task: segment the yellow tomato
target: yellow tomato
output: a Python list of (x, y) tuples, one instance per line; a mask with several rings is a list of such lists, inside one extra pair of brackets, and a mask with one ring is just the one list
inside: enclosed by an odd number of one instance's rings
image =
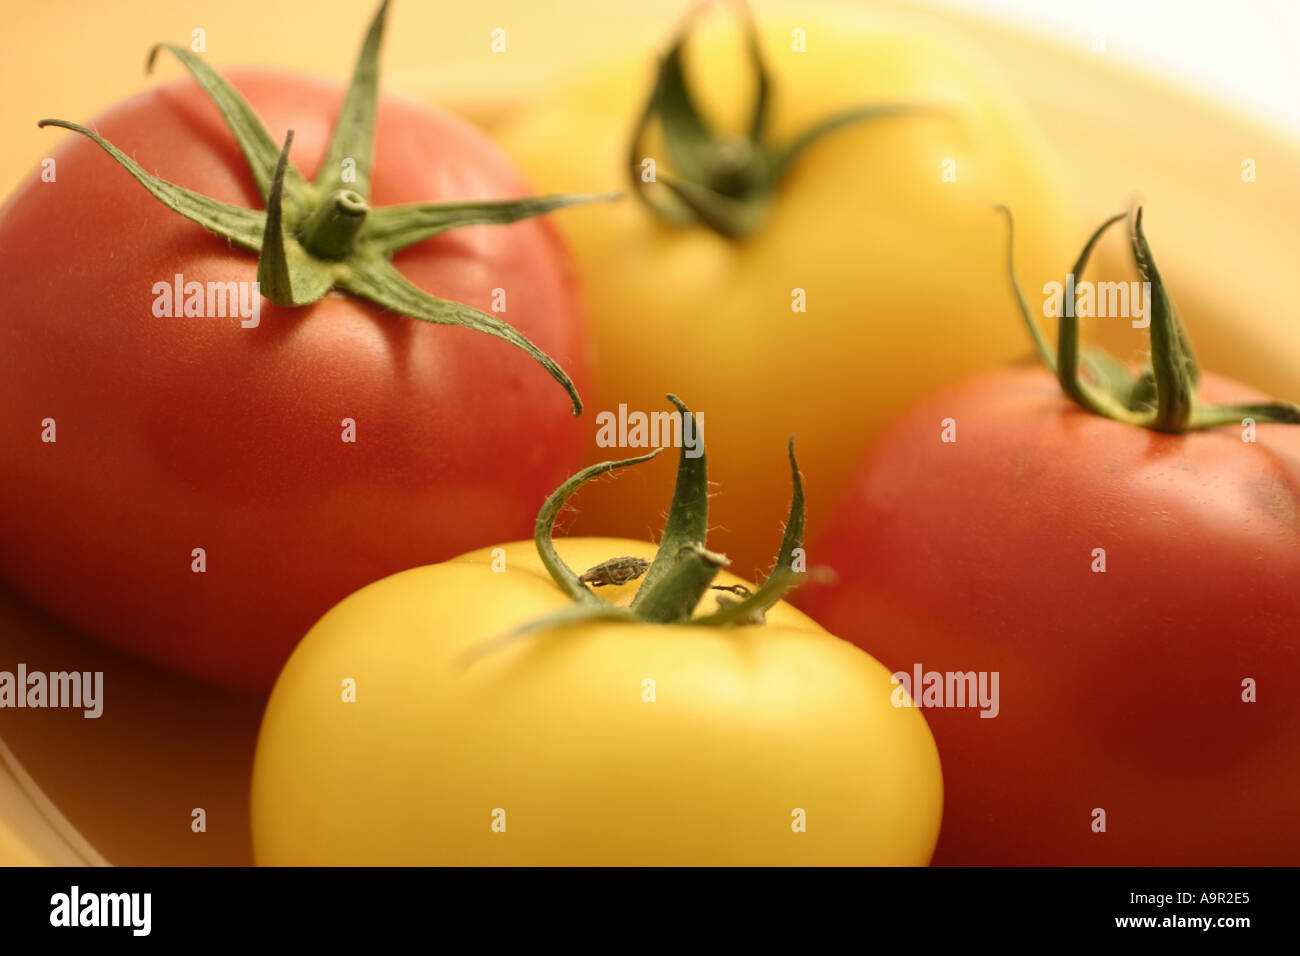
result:
[[(321, 619), (294, 653), (269, 700), (255, 759), (252, 809), (255, 856), (259, 864), (926, 864), (937, 838), (943, 799), (938, 755), (920, 710), (891, 704), (890, 675), (882, 665), (784, 603), (771, 607), (765, 624), (734, 628), (591, 622), (542, 630), (495, 647), (492, 639), (570, 603), (545, 571), (530, 541), (391, 576), (349, 597)], [(556, 542), (561, 557), (577, 569), (620, 555), (651, 557), (654, 546), (622, 539), (567, 539)], [(635, 583), (597, 590), (616, 604), (630, 601)], [(717, 583), (741, 583), (724, 572)]]
[[(743, 574), (762, 567), (779, 521), (771, 506), (787, 480), (781, 455), (753, 454), (797, 433), (810, 489), (809, 534), (814, 535), (870, 439), (901, 409), (935, 387), (980, 368), (1030, 353), (1007, 283), (1004, 226), (993, 206), (1004, 202), (1016, 212), (1025, 286), (1034, 290), (1069, 266), (1080, 234), (1044, 144), (993, 68), (954, 41), (893, 16), (854, 11), (806, 12), (763, 18), (758, 32), (774, 85), (769, 138), (779, 145), (847, 106), (882, 102), (938, 105), (945, 111), (891, 116), (848, 125), (823, 137), (797, 158), (757, 231), (743, 240), (728, 239), (703, 226), (668, 225), (632, 196), (560, 219), (583, 273), (598, 353), (597, 377), (587, 402), (596, 429), (600, 412), (653, 410), (666, 388), (690, 395), (710, 439), (713, 476), (720, 486), (713, 539)], [(655, 54), (647, 47), (577, 76), (502, 124), (496, 134), (539, 190), (630, 190), (629, 147), (638, 112), (654, 84)], [(687, 79), (704, 112), (721, 127), (743, 129), (753, 102), (753, 75), (736, 21), (720, 14), (705, 21), (686, 44)], [(657, 509), (626, 507), (627, 496), (594, 486), (586, 492), (573, 532), (646, 537), (657, 524)], [(658, 170), (671, 172), (673, 162), (660, 155)]]

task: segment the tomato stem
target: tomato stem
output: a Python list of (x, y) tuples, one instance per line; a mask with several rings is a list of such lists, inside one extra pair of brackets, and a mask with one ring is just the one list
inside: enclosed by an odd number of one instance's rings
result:
[[(572, 495), (591, 479), (620, 468), (649, 461), (663, 449), (635, 458), (590, 465), (564, 482), (544, 503), (535, 522), (534, 540), (544, 567), (558, 586), (574, 602), (475, 646), (457, 658), (457, 666), (464, 667), (532, 633), (595, 621), (725, 627), (763, 625), (767, 611), (793, 587), (810, 579), (824, 581), (833, 576), (824, 568), (803, 569), (802, 546), (805, 507), (803, 486), (791, 438), (788, 453), (792, 474), (792, 498), (777, 564), (756, 592), (742, 585), (712, 585), (717, 573), (729, 564), (727, 557), (704, 547), (708, 485), (700, 438), (698, 466), (688, 454), (683, 441), (674, 496), (665, 531), (651, 569), (658, 568), (652, 581), (644, 560), (631, 556), (607, 559), (579, 576), (559, 557), (553, 542), (554, 520)], [(602, 599), (588, 588), (629, 583), (645, 572), (645, 576), (630, 607), (617, 606)], [(704, 615), (695, 613), (703, 596), (717, 590), (718, 610)], [(667, 396), (683, 416), (694, 417), (676, 395)]]
[(1014, 271), (1014, 225), (1011, 211), (1004, 206), (996, 207), (1007, 218), (1007, 269), (1016, 303), (1042, 361), (1057, 378), (1065, 395), (1087, 411), (1130, 425), (1173, 434), (1251, 420), (1257, 423), (1300, 424), (1300, 406), (1284, 402), (1225, 404), (1203, 404), (1195, 397), (1201, 373), (1187, 331), (1159, 272), (1143, 230), (1141, 206), (1109, 218), (1092, 233), (1069, 275), (1076, 280), (1083, 274), (1094, 247), (1108, 228), (1127, 217), (1130, 224), (1130, 243), (1137, 271), (1150, 292), (1148, 321), (1151, 350), (1151, 361), (1134, 375), (1125, 363), (1099, 349), (1080, 350), (1078, 318), (1074, 302), (1063, 302), (1058, 319), (1058, 342), (1054, 358), (1031, 312)]
[[(685, 77), (683, 55), (686, 41), (697, 17), (690, 15), (678, 30), (661, 61), (654, 86), (635, 127), (629, 150), (629, 171), (636, 196), (661, 220), (676, 225), (704, 225), (728, 240), (743, 240), (763, 224), (776, 190), (798, 156), (828, 134), (851, 124), (893, 116), (926, 112), (948, 113), (941, 107), (926, 104), (886, 103), (853, 107), (824, 118), (781, 147), (769, 141), (766, 132), (772, 87), (752, 14), (744, 3), (738, 4), (757, 89), (747, 136), (715, 131), (698, 109)], [(648, 172), (644, 144), (657, 120), (665, 148), (675, 170), (671, 175), (661, 171), (657, 162), (652, 177)]]
[(572, 205), (611, 198), (566, 195), (465, 203), (419, 203), (372, 210), (368, 203), (378, 91), (378, 59), (388, 4), (385, 0), (374, 14), (360, 52), (316, 183), (309, 184), (288, 158), (292, 131), (279, 148), (246, 100), (200, 56), (177, 44), (158, 44), (150, 52), (146, 68), (151, 70), (161, 49), (173, 53), (214, 102), (241, 149), (267, 207), (264, 211), (245, 209), (214, 200), (153, 176), (94, 131), (67, 121), (47, 119), (37, 125), (63, 127), (90, 138), (164, 205), (212, 232), (259, 254), (258, 278), (263, 294), (279, 306), (307, 306), (337, 287), (416, 320), (465, 327), (497, 337), (530, 355), (566, 390), (576, 416), (583, 407), (573, 382), (558, 364), (522, 334), (496, 316), (434, 296), (410, 283), (389, 261), (394, 252), (439, 233), (466, 225), (511, 223)]
[[(643, 583), (636, 596), (643, 598), (635, 609), (640, 619), (653, 623), (673, 623), (689, 619), (702, 598), (709, 591), (718, 572), (731, 563), (724, 555), (709, 550), (699, 543), (692, 542), (667, 556), (672, 562), (652, 588)], [(665, 554), (665, 549), (661, 546), (659, 554)]]
[[(755, 593), (743, 588), (743, 600), (719, 600), (719, 611), (696, 617), (698, 604), (711, 589), (718, 572), (730, 563), (725, 556), (706, 548), (708, 484), (706, 459), (696, 417), (680, 399), (670, 393), (667, 397), (683, 417), (683, 432), (693, 427), (697, 442), (683, 441), (673, 499), (657, 553), (648, 568), (629, 608), (619, 608), (617, 618), (661, 624), (684, 623), (735, 626), (762, 622), (764, 613), (792, 587), (809, 578), (801, 559), (805, 506), (803, 486), (791, 438), (788, 450), (793, 488), (788, 518), (775, 568)], [(658, 450), (646, 456), (590, 466), (564, 482), (545, 502), (536, 520), (534, 539), (543, 564), (557, 585), (579, 606), (599, 610), (601, 619), (610, 619), (603, 609), (611, 606), (587, 587), (588, 580), (599, 586), (612, 582), (605, 571), (614, 566), (622, 569), (635, 559), (612, 559), (579, 576), (560, 559), (553, 543), (554, 522), (559, 512), (571, 496), (590, 479), (619, 468), (644, 462), (658, 454)], [(570, 605), (561, 613), (527, 624), (519, 633), (535, 630), (550, 623), (572, 623), (583, 616)], [(625, 580), (633, 580), (638, 574), (629, 574)]]
[[(632, 603), (634, 610), (640, 606), (675, 562), (684, 548), (703, 544), (707, 536), (708, 514), (707, 456), (698, 419), (677, 396), (670, 394), (666, 397), (675, 407), (682, 420), (682, 445), (672, 500), (658, 550)], [(698, 454), (693, 457), (686, 453), (688, 443), (693, 443)]]
[(339, 189), (309, 215), (302, 227), (302, 242), (305, 249), (315, 257), (330, 260), (343, 260), (349, 254), (370, 210), (367, 201), (356, 192), (346, 189)]

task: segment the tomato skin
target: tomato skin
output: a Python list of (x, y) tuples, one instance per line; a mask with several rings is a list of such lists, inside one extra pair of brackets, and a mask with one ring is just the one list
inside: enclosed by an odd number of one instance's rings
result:
[[(982, 375), (931, 397), (903, 416), (883, 435), (808, 558), (836, 569), (837, 586), (808, 590), (798, 602), (819, 621), (899, 671), (999, 671), (1000, 714), (988, 720), (973, 709), (926, 709), (944, 761), (947, 803), (935, 864), (1294, 864), (1300, 860), (1300, 648), (1300, 430), (1260, 425), (1257, 444), (1244, 443), (1237, 427), (1173, 437), (1115, 423), (1075, 408), (1043, 370), (1016, 369)], [(1259, 395), (1209, 375), (1201, 391), (1213, 401), (1259, 400)], [(956, 443), (939, 441), (944, 418), (956, 419)], [(1093, 809), (1106, 810), (1106, 833), (1092, 833)], [(1245, 678), (1256, 681), (1258, 702), (1242, 702)], [(1093, 573), (1095, 548), (1105, 548), (1106, 573)]]
[[(521, 542), (393, 576), (353, 594), (323, 617), (295, 650), (268, 702), (254, 765), (251, 814), (258, 864), (439, 865), (571, 865), (926, 864), (938, 830), (943, 795), (937, 753), (920, 712), (892, 706), (888, 674), (879, 664), (782, 602), (772, 608), (763, 626), (727, 629), (600, 622), (555, 628), (519, 639), (465, 664), (460, 655), (569, 602), (543, 570), (532, 542)], [(653, 556), (652, 544), (612, 539), (565, 539), (555, 543), (564, 560), (578, 570), (618, 555)], [(634, 583), (597, 590), (614, 603), (627, 603), (638, 586)], [(355, 703), (341, 703), (342, 681), (355, 680)], [(794, 809), (806, 811), (806, 833), (792, 830)], [(504, 810), (506, 831), (493, 832), (493, 813)], [(724, 572), (717, 583), (740, 582)]]
[[(454, 555), (489, 539), (526, 535), (539, 502), (580, 463), (582, 433), (559, 386), (526, 356), (501, 341), (466, 330), (417, 322), (336, 293), (302, 309), (280, 309), (263, 299), (259, 328), (241, 328), (239, 318), (157, 318), (152, 313), (154, 283), (182, 273), (187, 281), (256, 281), (257, 259), (166, 209), (87, 139), (70, 134), (57, 145), (55, 184), (29, 179), (0, 214), (0, 282), (7, 289), (0, 343), (0, 573), (33, 599), (83, 631), (180, 670), (235, 686), (268, 689), (296, 640), (331, 604), (375, 577)], [(571, 263), (553, 227), (535, 220), (504, 227), (472, 227), (435, 237), (400, 253), (394, 261), (412, 282), (437, 294), (489, 311), (497, 287), (507, 290), (507, 319), (565, 367), (582, 389), (587, 368), (587, 341)], [(466, 122), (386, 96), (378, 112), (371, 204), (516, 196), (529, 191), (502, 154)], [(194, 83), (183, 79), (135, 97), (100, 117), (95, 127), (148, 170), (213, 198), (254, 208), (263, 205), (241, 154), (214, 107)], [(321, 162), (342, 95), (338, 87), (288, 74), (252, 70), (231, 75), (277, 142), (294, 129), (292, 159), (309, 179)], [(192, 549), (206, 548), (206, 573), (191, 572)], [(40, 441), (44, 418), (56, 419), (57, 443)], [(357, 421), (356, 444), (341, 441), (345, 417)]]
[[(780, 533), (789, 477), (783, 455), (764, 453), (796, 433), (809, 486), (808, 532), (821, 527), (871, 438), (912, 402), (952, 380), (1028, 353), (1005, 276), (1005, 226), (992, 207), (1001, 202), (1016, 210), (1021, 279), (1031, 291), (1062, 272), (1078, 253), (1067, 184), (1057, 181), (1050, 152), (994, 68), (956, 41), (889, 12), (844, 9), (760, 15), (757, 22), (773, 81), (771, 139), (781, 145), (843, 108), (876, 102), (943, 103), (951, 112), (893, 117), (841, 128), (805, 151), (778, 188), (767, 219), (751, 237), (737, 243), (699, 227), (668, 226), (632, 197), (562, 221), (581, 270), (599, 358), (589, 406), (595, 434), (600, 412), (656, 410), (666, 389), (688, 397), (703, 419), (717, 495), (712, 504), (711, 541), (745, 575), (766, 572)], [(501, 125), (497, 137), (540, 189), (627, 190), (627, 145), (665, 41), (652, 39), (544, 95)], [(753, 99), (753, 79), (734, 18), (722, 12), (703, 21), (685, 49), (688, 76), (705, 112), (722, 128), (744, 128)], [(671, 474), (667, 459), (612, 484), (588, 489), (571, 533), (650, 537), (661, 527), (661, 509), (650, 489)], [(807, 36), (807, 52), (791, 52), (793, 28)], [(807, 311), (795, 311), (797, 289)], [(943, 178), (949, 159), (955, 181)]]

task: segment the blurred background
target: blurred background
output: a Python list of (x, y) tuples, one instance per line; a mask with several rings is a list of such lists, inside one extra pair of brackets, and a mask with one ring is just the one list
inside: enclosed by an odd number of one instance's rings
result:
[(910, 4), (984, 18), (1057, 40), (1067, 47), (1087, 53), (1102, 45), (1105, 54), (1141, 70), (1167, 79), (1216, 103), (1280, 128), (1296, 139), (1300, 134), (1300, 7), (1294, 0), (1163, 0), (1090, 0), (1078, 3), (1062, 3), (1049, 0), (918, 0)]
[[(369, 0), (120, 0), (109, 5), (82, 0), (49, 0), (40, 4), (7, 4), (0, 54), (9, 95), (0, 106), (0, 165), (8, 191), (17, 172), (35, 163), (53, 134), (37, 132), (33, 119), (49, 114), (82, 120), (150, 82), (143, 72), (144, 53), (155, 40), (181, 41), (202, 27), (213, 61), (226, 65), (273, 63), (343, 79), (347, 75), (359, 30), (373, 10)], [(1050, 42), (1076, 54), (1093, 54), (1158, 77), (1300, 140), (1300, 4), (1287, 0), (1097, 0), (1069, 4), (1056, 0), (823, 0), (828, 5), (904, 8), (951, 23), (970, 20), (968, 32), (988, 38), (990, 25), (1023, 33), (1028, 44)], [(550, 0), (481, 0), (472, 4), (396, 0), (384, 61), (387, 82), (399, 88), (409, 83), (490, 112), (547, 79), (609, 53), (616, 45), (657, 38), (696, 0)], [(492, 54), (488, 37), (494, 27), (509, 28), (507, 54)], [(168, 63), (161, 72), (169, 77), (180, 68)], [(756, 9), (778, 5), (759, 0)]]

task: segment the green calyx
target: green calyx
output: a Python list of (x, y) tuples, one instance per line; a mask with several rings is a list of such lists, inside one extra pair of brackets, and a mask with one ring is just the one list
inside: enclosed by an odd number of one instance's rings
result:
[[(570, 478), (548, 498), (537, 517), (534, 538), (541, 560), (558, 586), (574, 600), (568, 620), (576, 608), (591, 608), (597, 616), (661, 624), (728, 625), (758, 619), (790, 589), (808, 575), (794, 571), (795, 551), (802, 546), (805, 508), (803, 487), (791, 438), (788, 450), (792, 476), (792, 493), (787, 524), (774, 570), (758, 590), (738, 601), (725, 600), (710, 614), (695, 616), (696, 608), (711, 588), (718, 572), (730, 563), (725, 556), (707, 549), (708, 497), (707, 463), (701, 431), (688, 407), (675, 395), (666, 396), (683, 418), (683, 434), (694, 434), (697, 441), (694, 458), (683, 442), (673, 496), (657, 552), (648, 566), (629, 558), (618, 558), (578, 575), (559, 558), (552, 541), (554, 522), (561, 509), (581, 486), (597, 476), (654, 458), (660, 451), (635, 458), (593, 465)], [(588, 587), (588, 582), (625, 583), (643, 571), (644, 578), (629, 608), (611, 606)], [(545, 618), (527, 628), (547, 625)]]
[(469, 225), (511, 223), (577, 204), (613, 198), (609, 196), (556, 195), (507, 200), (454, 203), (418, 203), (372, 209), (368, 202), (378, 90), (378, 60), (388, 0), (384, 0), (369, 26), (323, 163), (314, 183), (308, 183), (288, 159), (293, 132), (279, 148), (247, 102), (230, 84), (189, 49), (162, 43), (150, 51), (147, 66), (150, 71), (161, 48), (174, 54), (214, 102), (238, 142), (266, 205), (266, 210), (246, 209), (219, 202), (151, 175), (93, 130), (64, 120), (42, 119), (37, 126), (59, 126), (91, 138), (166, 207), (257, 255), (260, 293), (279, 306), (307, 306), (337, 288), (405, 316), (430, 323), (463, 326), (503, 339), (536, 360), (568, 393), (575, 416), (581, 414), (582, 403), (569, 376), (530, 340), (499, 318), (453, 301), (438, 298), (411, 284), (390, 262), (395, 252), (445, 231)]
[[(698, 626), (739, 626), (763, 623), (765, 613), (793, 587), (809, 578), (820, 579), (821, 570), (795, 571), (796, 553), (803, 544), (805, 505), (803, 486), (791, 438), (788, 449), (793, 489), (786, 526), (774, 570), (757, 590), (713, 583), (719, 571), (730, 563), (726, 557), (705, 547), (708, 513), (708, 478), (701, 431), (695, 427), (697, 457), (688, 456), (685, 440), (680, 455), (673, 499), (656, 555), (650, 563), (635, 557), (616, 557), (580, 574), (567, 566), (557, 553), (553, 541), (554, 522), (562, 509), (579, 488), (597, 476), (654, 459), (662, 449), (635, 458), (594, 464), (569, 478), (546, 500), (536, 519), (534, 539), (543, 564), (559, 588), (574, 602), (552, 614), (530, 622), (475, 650), (474, 659), (534, 631), (586, 621), (607, 620), (647, 624), (684, 624)], [(625, 583), (645, 575), (629, 607), (616, 606), (599, 597), (591, 588)], [(682, 401), (672, 394), (666, 396), (683, 417), (683, 435), (696, 419)], [(696, 608), (710, 591), (717, 591), (717, 610), (696, 616)]]
[(1014, 227), (1010, 210), (999, 205), (1008, 222), (1008, 272), (1017, 303), (1040, 357), (1072, 401), (1090, 412), (1116, 421), (1164, 433), (1177, 434), (1229, 424), (1241, 424), (1247, 417), (1258, 423), (1300, 424), (1300, 406), (1284, 402), (1233, 404), (1205, 404), (1195, 396), (1201, 374), (1188, 334), (1158, 270), (1143, 231), (1141, 206), (1109, 218), (1092, 233), (1070, 273), (1078, 281), (1094, 248), (1107, 229), (1127, 217), (1135, 266), (1149, 296), (1143, 293), (1139, 301), (1149, 301), (1148, 313), (1142, 317), (1149, 325), (1151, 359), (1135, 375), (1126, 364), (1104, 350), (1094, 348), (1080, 349), (1078, 317), (1072, 301), (1061, 303), (1056, 350), (1053, 354), (1026, 302), (1014, 270)]
[[(655, 86), (638, 122), (630, 145), (629, 170), (635, 193), (660, 219), (675, 225), (702, 224), (728, 239), (741, 240), (756, 231), (764, 220), (778, 186), (802, 152), (827, 134), (853, 123), (931, 109), (922, 105), (885, 103), (855, 107), (827, 117), (782, 146), (769, 142), (766, 133), (772, 87), (751, 14), (742, 4), (741, 9), (750, 61), (756, 77), (756, 95), (747, 135), (716, 132), (699, 112), (686, 82), (683, 57), (690, 21), (677, 33), (659, 66)], [(666, 175), (656, 168), (651, 176), (644, 150), (645, 141), (656, 120), (676, 175)]]

